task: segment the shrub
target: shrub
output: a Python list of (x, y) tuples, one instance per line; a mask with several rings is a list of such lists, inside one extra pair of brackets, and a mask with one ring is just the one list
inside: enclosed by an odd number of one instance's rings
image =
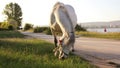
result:
[[(16, 20), (12, 19), (9, 19), (8, 22), (9, 23), (8, 27), (9, 27), (9, 26), (13, 28), (13, 30), (16, 30), (18, 28), (18, 24)], [(10, 28), (8, 28), (8, 29), (9, 29)]]
[(33, 32), (36, 33), (44, 33), (50, 35), (51, 35), (51, 31), (49, 27), (38, 27), (38, 26), (34, 28)]
[(0, 28), (7, 29), (8, 29), (9, 23), (7, 22), (2, 22), (0, 26)]
[(48, 29), (48, 27), (37, 27), (39, 26), (35, 27), (33, 32), (38, 33), (44, 32), (44, 31)]
[(75, 31), (86, 31), (86, 29), (82, 27), (80, 27), (82, 26), (77, 24), (75, 28)]
[(13, 29), (11, 30), (16, 30), (18, 26), (17, 27), (17, 22), (15, 20), (11, 19), (10, 19), (7, 21), (1, 22), (0, 24), (0, 28), (4, 29), (8, 29), (8, 31), (10, 27), (11, 29), (9, 30)]
[(52, 35), (50, 28), (49, 28), (45, 30), (44, 33), (48, 35)]
[(24, 27), (24, 30), (28, 30), (34, 27), (32, 26), (34, 25), (27, 23), (26, 23)]
[(9, 29), (9, 25), (11, 25), (7, 22), (1, 22), (0, 25), (0, 31), (8, 31)]
[(35, 33), (41, 33), (42, 32), (41, 27), (35, 27), (33, 31)]
[(8, 31), (8, 29), (4, 28), (0, 28), (0, 31)]
[(11, 25), (9, 25), (8, 28), (8, 30), (14, 30), (14, 27)]

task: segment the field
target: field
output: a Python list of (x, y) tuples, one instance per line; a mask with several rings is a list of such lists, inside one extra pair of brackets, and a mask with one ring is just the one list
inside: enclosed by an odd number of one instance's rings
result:
[(72, 54), (70, 54), (69, 58), (68, 58), (64, 60), (60, 60), (56, 57), (54, 56), (52, 51), (54, 46), (52, 43), (47, 42), (43, 40), (37, 39), (28, 39), (23, 37), (25, 36), (21, 34), (17, 31), (0, 31), (0, 68), (97, 68), (86, 61), (79, 57)]
[(101, 38), (111, 39), (115, 39), (120, 40), (120, 32), (116, 32), (104, 33), (91, 32), (76, 32), (76, 34), (84, 37), (88, 37)]

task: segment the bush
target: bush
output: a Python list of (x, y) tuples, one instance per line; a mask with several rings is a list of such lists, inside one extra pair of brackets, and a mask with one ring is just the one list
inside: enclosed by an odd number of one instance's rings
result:
[(1, 31), (4, 30), (2, 31), (7, 30), (16, 30), (17, 29), (17, 25), (16, 22), (11, 22), (13, 21), (9, 22), (1, 22), (0, 25), (0, 29)]
[(0, 24), (0, 31), (4, 31), (13, 30), (11, 25), (7, 22), (3, 22), (1, 23)]
[(35, 27), (33, 31), (35, 33), (41, 33), (42, 32), (41, 27)]
[(0, 24), (0, 28), (4, 29), (8, 29), (9, 23), (7, 22), (3, 22)]
[(43, 32), (48, 35), (52, 35), (50, 28), (48, 28), (48, 29)]
[(82, 27), (80, 27), (82, 26), (77, 24), (75, 28), (75, 31), (86, 31), (86, 29)]
[(28, 30), (34, 27), (32, 26), (34, 25), (27, 23), (26, 23), (24, 27), (24, 30)]
[[(13, 29), (13, 30), (17, 30), (18, 25), (17, 21), (13, 19), (9, 19), (8, 22), (9, 23), (8, 27), (9, 27), (10, 24), (10, 27), (14, 28)], [(11, 27), (11, 25), (12, 25), (12, 26)], [(8, 28), (8, 29), (9, 29), (10, 28)]]
[(44, 33), (50, 35), (51, 35), (51, 31), (49, 27), (35, 27), (33, 31), (35, 33)]
[(8, 31), (8, 29), (4, 28), (0, 28), (0, 31)]
[(45, 31), (49, 28), (47, 27), (37, 27), (39, 26), (35, 27), (33, 32), (36, 33), (40, 33)]
[(11, 25), (9, 25), (8, 28), (8, 30), (14, 30), (13, 26)]

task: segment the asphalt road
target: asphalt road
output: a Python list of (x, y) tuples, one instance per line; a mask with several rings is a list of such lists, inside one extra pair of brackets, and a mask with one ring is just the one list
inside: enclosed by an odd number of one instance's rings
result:
[[(75, 46), (75, 50), (74, 54), (79, 55), (81, 57), (82, 57), (87, 60), (91, 62), (91, 63), (96, 65), (100, 67), (101, 68), (120, 68), (120, 40), (113, 40), (105, 39), (91, 38), (81, 37), (77, 36), (76, 39)], [(38, 38), (46, 40), (50, 42), (53, 42), (53, 36), (49, 35), (47, 35), (39, 33), (21, 32), (25, 35), (27, 35), (34, 38)], [(116, 67), (117, 66), (119, 67)]]

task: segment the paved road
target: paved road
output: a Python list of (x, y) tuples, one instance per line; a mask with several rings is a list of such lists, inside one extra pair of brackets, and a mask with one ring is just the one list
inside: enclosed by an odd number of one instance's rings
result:
[[(113, 66), (117, 65), (115, 64), (120, 65), (120, 41), (116, 40), (100, 39), (92, 38), (78, 37), (77, 39), (76, 37), (75, 48), (75, 52), (73, 52), (77, 55), (79, 55), (79, 56), (84, 58), (94, 64), (100, 67), (101, 68), (116, 68), (116, 67)], [(53, 42), (53, 36), (49, 35), (42, 34), (40, 33), (36, 33), (22, 32), (24, 34), (30, 36), (34, 38), (39, 38), (44, 39), (48, 41)], [(120, 68), (119, 66), (117, 68), (119, 68)]]

